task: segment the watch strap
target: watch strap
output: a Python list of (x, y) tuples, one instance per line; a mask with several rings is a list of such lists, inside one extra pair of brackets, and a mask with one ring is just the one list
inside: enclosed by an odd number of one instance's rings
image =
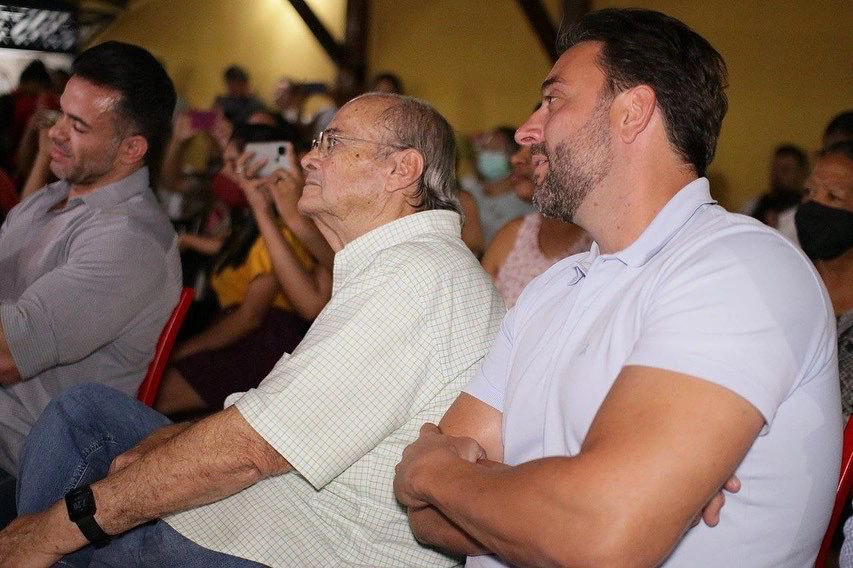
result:
[[(66, 505), (69, 515), (69, 519), (73, 521), (78, 527), (82, 533), (94, 547), (100, 548), (109, 543), (112, 537), (103, 531), (93, 516), (96, 509), (94, 505), (94, 496), (89, 485), (76, 489), (66, 495)], [(85, 493), (93, 504), (92, 514), (86, 515), (76, 518), (72, 515), (71, 502), (75, 494)]]

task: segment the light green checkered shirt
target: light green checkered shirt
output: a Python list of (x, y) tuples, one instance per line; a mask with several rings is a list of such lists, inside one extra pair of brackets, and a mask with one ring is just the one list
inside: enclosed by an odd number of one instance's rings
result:
[(264, 480), (240, 493), (216, 503), (166, 518), (167, 522), (185, 536), (204, 547), (274, 566), (451, 566), (456, 561), (419, 545), (411, 533), (404, 511), (394, 499), (392, 488), (394, 469), (405, 446), (414, 441), (423, 422), (437, 422), (473, 374), (492, 343), (505, 310), (490, 280), (460, 239), (460, 216), (449, 211), (429, 211), (406, 216), (354, 240), (335, 256), (333, 296), (293, 354), (284, 356), (258, 388), (231, 396), (225, 404), (235, 403), (247, 422), (295, 468), (296, 472)]

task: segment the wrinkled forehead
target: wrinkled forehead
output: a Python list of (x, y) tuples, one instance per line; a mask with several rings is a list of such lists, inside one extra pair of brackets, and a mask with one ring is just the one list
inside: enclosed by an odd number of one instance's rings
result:
[(339, 109), (327, 127), (327, 131), (370, 139), (380, 137), (382, 130), (381, 113), (389, 107), (389, 102), (379, 97), (366, 96), (355, 99), (347, 103)]
[(812, 182), (816, 182), (834, 185), (838, 187), (853, 191), (853, 160), (841, 154), (830, 154), (818, 158), (811, 176)]

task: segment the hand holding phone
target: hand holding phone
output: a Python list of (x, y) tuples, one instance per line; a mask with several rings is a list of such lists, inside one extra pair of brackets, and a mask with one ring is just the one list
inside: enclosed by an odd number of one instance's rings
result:
[(289, 171), (292, 169), (294, 149), (292, 143), (285, 141), (273, 141), (275, 142), (251, 143), (246, 145), (245, 152), (253, 154), (253, 162), (258, 162), (262, 160), (267, 160), (257, 175), (260, 177), (266, 177), (272, 174), (276, 169), (284, 169)]

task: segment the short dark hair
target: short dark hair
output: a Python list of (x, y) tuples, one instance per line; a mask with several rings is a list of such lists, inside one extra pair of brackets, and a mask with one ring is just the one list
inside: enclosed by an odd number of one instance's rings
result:
[(808, 157), (805, 151), (798, 146), (791, 144), (784, 144), (777, 146), (774, 152), (774, 157), (786, 156), (790, 156), (794, 158), (801, 169), (807, 169), (809, 165)]
[(247, 82), (249, 78), (247, 71), (241, 67), (237, 65), (231, 65), (225, 69), (223, 77), (226, 82), (230, 82), (239, 81)]
[(32, 61), (24, 68), (19, 77), (19, 84), (31, 84), (46, 89), (51, 86), (51, 78), (48, 70), (43, 62), (37, 59)]
[(590, 41), (603, 43), (598, 64), (607, 78), (609, 90), (611, 94), (639, 85), (647, 85), (653, 89), (664, 115), (667, 135), (670, 143), (686, 162), (692, 165), (699, 176), (704, 176), (714, 156), (722, 123), (728, 104), (724, 90), (727, 86), (727, 70), (723, 58), (707, 41), (679, 20), (655, 11), (640, 9), (605, 9), (588, 13), (577, 23), (561, 32), (557, 47), (562, 52), (582, 42)]
[(825, 130), (824, 137), (836, 134), (841, 134), (846, 138), (853, 139), (853, 110), (848, 110), (837, 115), (830, 121)]
[[(152, 176), (156, 176), (164, 148), (171, 135), (173, 115), (176, 101), (176, 93), (172, 82), (163, 67), (151, 53), (139, 46), (115, 41), (108, 41), (87, 49), (76, 58), (72, 66), (72, 75), (97, 85), (118, 91), (122, 97), (116, 103), (113, 111), (126, 122), (128, 127), (146, 139), (148, 147), (144, 163), (148, 165)], [(116, 125), (117, 131), (121, 131), (123, 125)]]
[(846, 140), (844, 141), (837, 142), (820, 151), (819, 156), (822, 157), (830, 155), (842, 155), (847, 157), (848, 159), (853, 160), (853, 140)]

